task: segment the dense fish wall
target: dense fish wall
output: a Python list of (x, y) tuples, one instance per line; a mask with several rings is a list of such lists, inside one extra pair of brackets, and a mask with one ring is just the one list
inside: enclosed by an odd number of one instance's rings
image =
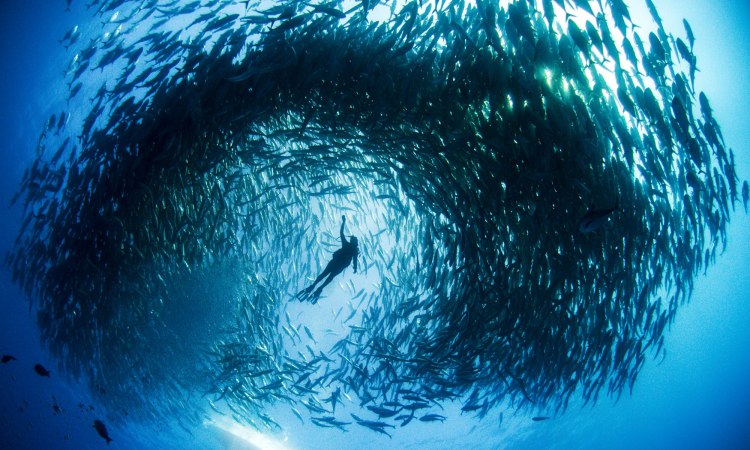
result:
[[(276, 426), (267, 406), (285, 402), (302, 418), (301, 409), (319, 426), (346, 427), (335, 407), (342, 392), (363, 408), (352, 416), (358, 424), (386, 434), (393, 423), (441, 420), (440, 404), (455, 399), (480, 416), (505, 401), (517, 408), (564, 409), (573, 394), (594, 402), (602, 392), (615, 396), (632, 387), (646, 358), (663, 354), (664, 332), (691, 291), (695, 274), (709, 266), (726, 243), (726, 226), (739, 195), (733, 155), (724, 142), (706, 96), (693, 90), (696, 63), (690, 26), (674, 35), (663, 29), (656, 9), (650, 8), (658, 31), (639, 36), (622, 1), (535, 1), (275, 2), (92, 1), (96, 19), (64, 36), (72, 58), (66, 74), (72, 109), (50, 118), (18, 194), (25, 212), (22, 230), (6, 261), (37, 312), (43, 339), (68, 373), (86, 378), (113, 410), (144, 418), (174, 415), (197, 421), (210, 406), (257, 425)], [(334, 233), (343, 214), (359, 239), (368, 281), (349, 279), (351, 298), (335, 317), (343, 332), (330, 342), (320, 341), (287, 310), (300, 307), (293, 298), (338, 244)]]

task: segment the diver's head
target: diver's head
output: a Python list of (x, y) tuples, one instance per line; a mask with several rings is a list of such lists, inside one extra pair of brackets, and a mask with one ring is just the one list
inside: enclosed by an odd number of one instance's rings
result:
[(355, 236), (351, 236), (350, 241), (351, 245), (355, 246), (356, 248), (358, 245), (358, 240)]

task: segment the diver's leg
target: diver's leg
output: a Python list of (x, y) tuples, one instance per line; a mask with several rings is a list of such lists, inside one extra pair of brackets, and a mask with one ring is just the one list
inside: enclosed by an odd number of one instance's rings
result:
[(320, 285), (313, 295), (317, 301), (317, 299), (321, 294), (324, 287), (331, 283), (331, 282), (336, 275), (341, 272), (336, 272), (338, 273), (331, 273), (328, 277), (323, 283), (324, 284)]
[(316, 284), (317, 284), (324, 278), (332, 272), (332, 262), (329, 262), (324, 270), (315, 280), (306, 290), (308, 293), (312, 291)]
[(296, 297), (303, 299), (311, 294), (316, 284), (326, 276), (331, 273), (332, 267), (332, 262), (329, 262), (324, 270), (315, 280), (312, 284), (298, 293)]
[(314, 286), (329, 274), (331, 273), (331, 263), (330, 261), (324, 270), (315, 280), (312, 284), (311, 286)]

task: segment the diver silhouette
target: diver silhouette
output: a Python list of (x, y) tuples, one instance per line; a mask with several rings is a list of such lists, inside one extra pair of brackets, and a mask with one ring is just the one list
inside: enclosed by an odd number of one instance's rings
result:
[[(358, 246), (358, 241), (355, 236), (351, 236), (348, 242), (345, 236), (344, 231), (346, 220), (345, 216), (342, 216), (342, 223), (340, 231), (340, 236), (342, 243), (342, 247), (334, 252), (332, 259), (327, 265), (324, 270), (309, 287), (299, 292), (296, 297), (302, 300), (309, 300), (313, 303), (317, 303), (323, 288), (329, 284), (334, 278), (353, 262), (354, 273), (357, 273), (358, 263), (357, 259), (359, 251)], [(325, 280), (318, 288), (313, 291), (316, 285), (327, 276)]]

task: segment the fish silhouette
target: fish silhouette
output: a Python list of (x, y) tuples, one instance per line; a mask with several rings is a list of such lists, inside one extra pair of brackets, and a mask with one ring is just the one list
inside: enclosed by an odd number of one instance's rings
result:
[(34, 367), (35, 372), (39, 375), (44, 377), (48, 377), (50, 376), (50, 372), (44, 367), (40, 364), (36, 364)]
[(619, 210), (619, 199), (617, 199), (613, 208), (605, 209), (595, 209), (591, 208), (578, 222), (578, 228), (581, 233), (591, 233), (600, 228), (606, 221), (612, 212)]
[(108, 444), (113, 440), (109, 437), (107, 429), (104, 423), (101, 421), (97, 419), (98, 420), (94, 420), (94, 425), (93, 425), (97, 432), (102, 438), (106, 440), (107, 444)]

